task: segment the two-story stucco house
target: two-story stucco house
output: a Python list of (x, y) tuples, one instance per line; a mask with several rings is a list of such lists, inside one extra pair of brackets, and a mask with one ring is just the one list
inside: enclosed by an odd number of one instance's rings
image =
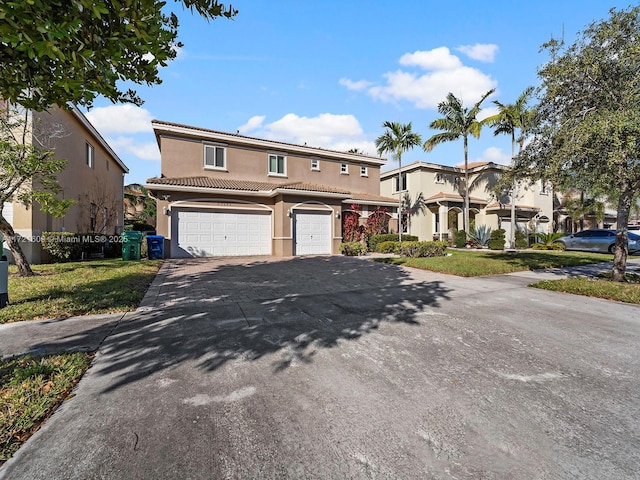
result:
[[(408, 193), (413, 200), (421, 191), (427, 206), (427, 210), (424, 215), (419, 214), (411, 217), (410, 224), (411, 234), (416, 235), (422, 240), (445, 239), (450, 238), (454, 230), (463, 229), (463, 217), (465, 172), (463, 167), (452, 167), (418, 161), (402, 167), (402, 181), (399, 183), (398, 168), (381, 174), (381, 194), (394, 197)], [(511, 225), (511, 201), (510, 197), (496, 198), (491, 190), (507, 167), (490, 162), (474, 162), (468, 164), (470, 187), (470, 221), (474, 221), (476, 226), (486, 225), (494, 229), (501, 228), (506, 231), (507, 242), (510, 237)], [(550, 232), (552, 228), (551, 222), (553, 218), (553, 197), (550, 186), (538, 183), (532, 186), (520, 185), (516, 194), (516, 221), (518, 229), (529, 231)]]
[(355, 204), (370, 212), (376, 206), (385, 207), (393, 217), (396, 204), (395, 199), (380, 197), (380, 167), (386, 162), (382, 158), (360, 154), (341, 152), (250, 137), (156, 120), (152, 123), (161, 153), (161, 177), (147, 180), (146, 188), (158, 199), (157, 233), (166, 237), (165, 248), (171, 257), (252, 255), (271, 255), (282, 256), (338, 253), (342, 237), (342, 215)]
[(45, 147), (55, 152), (56, 158), (66, 159), (68, 163), (65, 170), (56, 175), (61, 188), (60, 198), (75, 200), (75, 204), (59, 219), (41, 211), (36, 204), (28, 207), (15, 200), (4, 204), (3, 214), (15, 231), (23, 240), (20, 245), (29, 263), (41, 263), (43, 256), (40, 239), (44, 231), (64, 231), (86, 233), (116, 234), (121, 232), (124, 224), (123, 194), (124, 176), (128, 171), (127, 167), (80, 110), (73, 105), (67, 110), (55, 106), (45, 112), (31, 112), (27, 120), (32, 123), (29, 129), (31, 141), (37, 146), (41, 144), (34, 137), (55, 131), (56, 135), (48, 135)]

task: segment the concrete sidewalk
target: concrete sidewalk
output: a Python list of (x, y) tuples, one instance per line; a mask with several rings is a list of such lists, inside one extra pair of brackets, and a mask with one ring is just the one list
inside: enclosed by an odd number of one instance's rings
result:
[(65, 351), (93, 351), (97, 349), (120, 321), (134, 312), (122, 313), (80, 316), (63, 319), (51, 319), (15, 322), (0, 325), (0, 359), (27, 354), (40, 355), (59, 353)]

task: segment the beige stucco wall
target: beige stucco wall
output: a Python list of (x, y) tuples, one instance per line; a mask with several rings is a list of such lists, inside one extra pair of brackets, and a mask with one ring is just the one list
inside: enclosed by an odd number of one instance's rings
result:
[[(379, 194), (380, 170), (379, 166), (362, 163), (349, 162), (349, 175), (340, 174), (340, 166), (343, 162), (317, 156), (301, 156), (282, 149), (261, 149), (202, 141), (188, 138), (169, 136), (161, 136), (162, 173), (165, 177), (174, 178), (202, 176), (275, 183), (306, 182), (346, 189), (352, 192)], [(204, 144), (219, 145), (226, 147), (226, 171), (204, 167)], [(286, 176), (270, 176), (268, 172), (268, 154), (286, 155)], [(311, 171), (311, 159), (319, 160), (320, 171)], [(368, 176), (364, 177), (360, 175), (360, 166), (367, 166)]]
[[(98, 206), (97, 231), (100, 231), (103, 224), (101, 207), (105, 206), (117, 213), (108, 222), (105, 233), (112, 234), (123, 224), (123, 169), (109, 154), (92, 134), (76, 117), (72, 112), (59, 109), (52, 109), (48, 112), (34, 114), (33, 123), (34, 134), (43, 144), (43, 148), (54, 150), (56, 158), (68, 160), (67, 168), (56, 176), (62, 189), (58, 197), (62, 199), (71, 199), (77, 202), (60, 218), (55, 218), (41, 211), (37, 204), (28, 209), (18, 202), (13, 202), (14, 209), (13, 226), (17, 233), (36, 242), (26, 242), (21, 245), (29, 261), (37, 264), (43, 259), (39, 238), (44, 231), (52, 231), (89, 232), (89, 204), (93, 202)], [(94, 147), (94, 169), (86, 165), (86, 141)], [(51, 132), (57, 132), (55, 137), (51, 137)]]
[[(426, 199), (441, 193), (463, 195), (454, 181), (457, 176), (461, 179), (459, 185), (464, 185), (464, 172), (452, 171), (450, 167), (443, 167), (433, 164), (423, 164), (416, 166), (409, 166), (404, 172), (407, 176), (407, 188), (413, 200), (420, 191)], [(431, 202), (426, 215), (418, 215), (413, 217), (411, 223), (411, 233), (419, 236), (421, 240), (432, 240), (435, 233), (435, 212), (442, 216), (452, 210), (457, 218), (459, 229), (463, 226), (462, 211), (457, 208)], [(502, 174), (501, 167), (475, 169), (469, 173), (470, 186), (470, 196), (484, 199), (487, 203), (493, 200), (492, 188), (499, 180)], [(541, 194), (541, 186), (539, 182), (531, 186), (523, 185), (520, 189), (516, 204), (540, 208), (540, 215), (553, 219), (553, 196), (549, 187), (549, 194)], [(475, 225), (486, 225), (494, 229), (499, 228), (500, 222), (497, 214), (488, 212), (483, 207), (475, 215)], [(382, 179), (380, 189), (381, 195), (392, 197), (397, 197), (395, 190), (397, 172)], [(527, 226), (531, 229), (546, 230), (552, 228), (552, 223), (536, 223), (535, 219)], [(447, 222), (447, 226), (444, 230), (451, 230), (451, 222)], [(509, 202), (510, 198), (506, 198), (502, 201)], [(438, 179), (435, 174), (441, 174)]]

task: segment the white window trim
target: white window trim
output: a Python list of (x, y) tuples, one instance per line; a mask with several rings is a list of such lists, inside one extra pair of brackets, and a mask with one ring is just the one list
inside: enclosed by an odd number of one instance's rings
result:
[(397, 188), (402, 186), (399, 181), (398, 175), (394, 175), (393, 177), (394, 179), (392, 185), (393, 189), (393, 193), (397, 193), (406, 192), (408, 191), (408, 178), (406, 172), (401, 174), (401, 176), (405, 178), (405, 188), (400, 190)]
[[(316, 159), (311, 159), (311, 171), (320, 171), (320, 160)], [(314, 163), (315, 161), (316, 165), (314, 167)]]
[(340, 168), (340, 174), (343, 175), (349, 175), (349, 164), (347, 163), (341, 163)]
[[(214, 144), (204, 143), (203, 146), (203, 167), (205, 170), (228, 171), (226, 167), (227, 159), (227, 149), (225, 145)], [(221, 167), (213, 165), (207, 165), (206, 160), (206, 156), (207, 148), (222, 148), (223, 152), (223, 166)]]
[[(283, 154), (279, 153), (268, 153), (267, 158), (267, 168), (268, 176), (272, 177), (276, 177), (287, 178), (287, 156)], [(272, 172), (270, 170), (270, 163), (271, 157), (275, 157), (282, 157), (284, 161), (284, 173)]]
[(95, 167), (95, 149), (92, 144), (88, 143), (90, 142), (84, 142), (86, 143), (85, 150), (85, 157), (86, 155), (85, 162), (86, 164), (89, 168), (94, 169)]
[(361, 166), (360, 169), (360, 176), (363, 177), (368, 177), (368, 167), (365, 166)]

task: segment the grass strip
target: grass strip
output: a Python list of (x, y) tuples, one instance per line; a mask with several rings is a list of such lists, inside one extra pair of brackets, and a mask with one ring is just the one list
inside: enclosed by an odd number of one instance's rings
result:
[(63, 318), (80, 315), (128, 311), (136, 309), (161, 265), (162, 260), (126, 261), (118, 259), (53, 264), (33, 265), (35, 276), (27, 277), (17, 277), (15, 267), (11, 268), (9, 283), (9, 293), (10, 305), (0, 310), (0, 324), (17, 321), (47, 318)]
[(450, 256), (421, 258), (382, 258), (377, 261), (448, 274), (466, 277), (503, 274), (520, 271), (573, 266), (580, 266), (612, 260), (612, 255), (580, 252), (542, 251), (522, 251), (510, 253), (500, 251), (456, 250), (449, 249)]
[(577, 278), (569, 278), (560, 280), (547, 280), (534, 283), (530, 285), (531, 287), (586, 296), (599, 298), (634, 304), (640, 304), (640, 284), (636, 283), (627, 283), (615, 282), (603, 279)]
[(69, 395), (72, 389), (87, 369), (93, 357), (91, 353), (78, 352), (40, 357), (26, 356), (0, 361), (0, 465), (7, 461)]

